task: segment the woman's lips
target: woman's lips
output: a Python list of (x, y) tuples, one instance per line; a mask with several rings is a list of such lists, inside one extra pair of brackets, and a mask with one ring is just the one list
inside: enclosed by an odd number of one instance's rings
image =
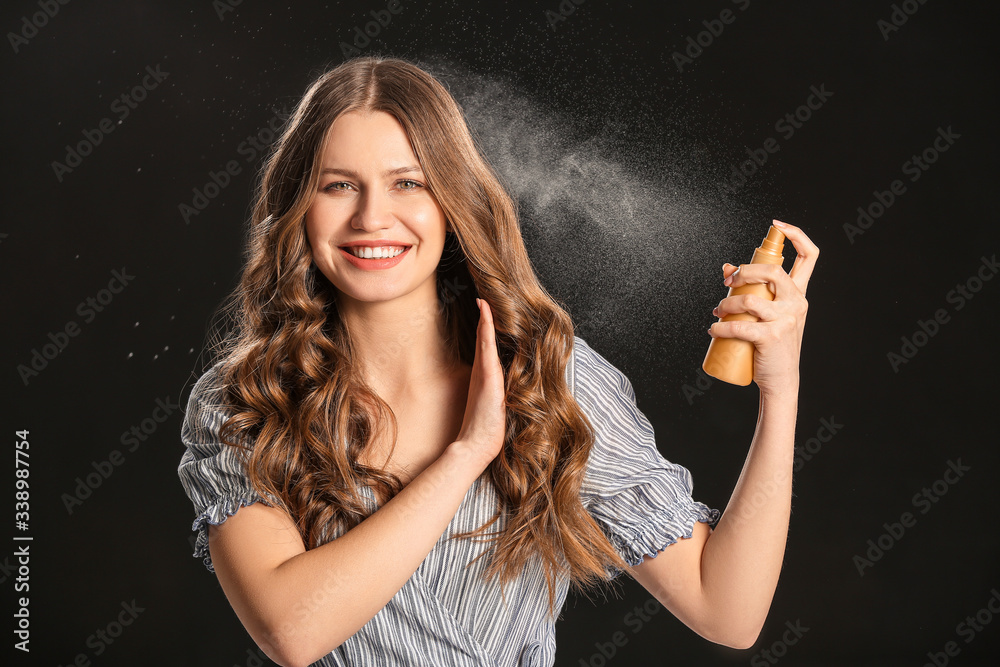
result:
[[(342, 246), (339, 249), (345, 258), (356, 267), (363, 270), (380, 270), (390, 268), (401, 262), (412, 246), (387, 245), (375, 246), (352, 245), (348, 247)], [(373, 255), (372, 257), (358, 257), (355, 252)], [(391, 256), (374, 257), (375, 254)], [(395, 252), (399, 253), (392, 256)]]

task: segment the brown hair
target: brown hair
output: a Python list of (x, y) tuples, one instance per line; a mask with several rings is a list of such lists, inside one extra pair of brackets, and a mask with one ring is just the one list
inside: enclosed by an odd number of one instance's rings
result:
[[(295, 521), (308, 549), (324, 543), (330, 525), (348, 531), (371, 513), (358, 491), (368, 485), (383, 504), (404, 486), (396, 475), (359, 463), (383, 427), (396, 425), (390, 408), (364, 382), (352, 363), (351, 340), (336, 308), (334, 288), (313, 264), (303, 219), (318, 187), (321, 150), (334, 120), (347, 111), (382, 111), (393, 115), (405, 129), (431, 190), (452, 226), (437, 277), (450, 345), (464, 362), (472, 364), (478, 313), (473, 299), (481, 295), (492, 308), (506, 387), (507, 426), (504, 447), (486, 470), (499, 496), (497, 512), (485, 525), (454, 538), (490, 535), (495, 549), (485, 576), (500, 577), (501, 586), (519, 576), (529, 559), (540, 556), (546, 568), (550, 612), (554, 617), (556, 576), (564, 570), (578, 589), (609, 579), (607, 566), (623, 570), (628, 567), (582, 504), (580, 491), (593, 441), (592, 429), (564, 380), (575, 333), (569, 316), (538, 283), (522, 240), (514, 202), (477, 147), (457, 103), (437, 79), (411, 63), (394, 58), (364, 57), (348, 61), (316, 78), (292, 114), (266, 162), (252, 215), (245, 265), (239, 285), (221, 309), (230, 331), (215, 347), (228, 402), (235, 409), (222, 427), (222, 441), (243, 451), (249, 479), (258, 493), (280, 505)], [(447, 292), (444, 285), (464, 283), (475, 289)], [(485, 533), (502, 514), (506, 519), (504, 529)]]

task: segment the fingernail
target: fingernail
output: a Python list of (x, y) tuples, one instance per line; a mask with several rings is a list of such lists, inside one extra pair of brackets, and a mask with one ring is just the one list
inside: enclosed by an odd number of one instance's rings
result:
[(733, 281), (735, 276), (739, 273), (740, 269), (738, 268), (734, 272), (727, 277), (724, 282), (724, 285), (730, 285)]
[(776, 226), (780, 228), (781, 227), (787, 227), (787, 223), (782, 222), (778, 220), (773, 220), (772, 223)]

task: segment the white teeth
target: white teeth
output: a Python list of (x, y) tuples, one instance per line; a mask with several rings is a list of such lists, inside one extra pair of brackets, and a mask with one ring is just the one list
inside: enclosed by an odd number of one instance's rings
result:
[(396, 246), (376, 247), (370, 247), (354, 246), (349, 249), (356, 257), (363, 258), (389, 258), (394, 257), (403, 252), (404, 248)]

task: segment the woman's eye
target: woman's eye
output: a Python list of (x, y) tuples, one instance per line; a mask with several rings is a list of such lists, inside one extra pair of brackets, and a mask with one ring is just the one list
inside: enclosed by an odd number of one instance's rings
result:
[[(405, 191), (414, 190), (423, 187), (423, 184), (417, 181), (407, 179), (396, 182), (398, 188)], [(327, 185), (322, 189), (325, 191), (347, 191), (353, 187), (349, 182), (334, 182)]]

